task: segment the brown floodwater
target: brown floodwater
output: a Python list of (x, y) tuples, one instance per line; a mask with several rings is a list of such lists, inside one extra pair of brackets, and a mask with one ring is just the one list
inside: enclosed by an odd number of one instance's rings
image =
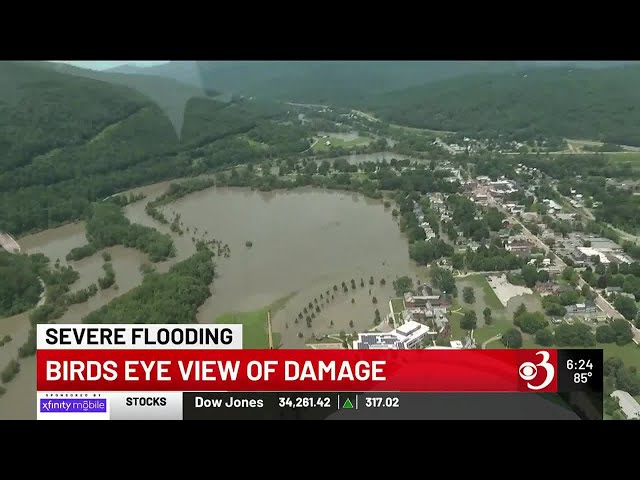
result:
[[(156, 228), (173, 236), (177, 249), (177, 257), (157, 265), (158, 271), (165, 271), (174, 263), (190, 256), (195, 250), (194, 239), (214, 239), (229, 247), (229, 257), (216, 257), (217, 277), (211, 288), (212, 295), (198, 311), (198, 321), (211, 324), (222, 313), (260, 309), (285, 296), (296, 293), (283, 309), (273, 316), (274, 330), (280, 333), (284, 348), (300, 348), (311, 335), (361, 331), (373, 327), (374, 312), (377, 307), (383, 319), (388, 312), (388, 300), (392, 293), (392, 281), (399, 276), (417, 272), (408, 255), (407, 243), (388, 209), (384, 208), (381, 201), (367, 199), (357, 194), (307, 188), (290, 191), (264, 193), (241, 188), (212, 188), (192, 194), (164, 207), (163, 211), (169, 218), (180, 213), (184, 235), (178, 235), (149, 217), (144, 210), (146, 203), (168, 189), (169, 181), (134, 190), (147, 194), (147, 199), (126, 207), (126, 215), (131, 221)], [(87, 302), (70, 308), (58, 323), (78, 323), (85, 315), (132, 289), (142, 281), (140, 266), (147, 262), (146, 255), (123, 246), (107, 249), (111, 254), (118, 288), (101, 291)], [(23, 358), (20, 372), (7, 387), (7, 392), (0, 400), (0, 418), (35, 418), (35, 361)], [(69, 250), (86, 243), (83, 223), (76, 223), (18, 239), (23, 249), (27, 253), (42, 252), (54, 261), (59, 258), (62, 264)], [(28, 313), (0, 320), (0, 334), (11, 334), (15, 339), (0, 349), (0, 362), (14, 356), (28, 333)], [(93, 256), (71, 264), (81, 275), (71, 289), (76, 290), (95, 282), (102, 273), (102, 251)], [(311, 328), (307, 328), (304, 319), (296, 325), (293, 320), (308, 303), (335, 285), (339, 287), (329, 304), (324, 303)], [(358, 287), (344, 295), (340, 286), (343, 281), (349, 284), (353, 277)], [(380, 278), (386, 278), (386, 287), (380, 287)], [(368, 282), (372, 275), (376, 281), (372, 287)], [(360, 278), (365, 280), (365, 288), (360, 287)]]

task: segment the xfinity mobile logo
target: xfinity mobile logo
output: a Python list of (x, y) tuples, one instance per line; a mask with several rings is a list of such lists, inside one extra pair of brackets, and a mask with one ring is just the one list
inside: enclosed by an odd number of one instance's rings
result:
[(107, 410), (107, 399), (77, 400), (39, 399), (39, 411), (42, 413), (105, 413)]

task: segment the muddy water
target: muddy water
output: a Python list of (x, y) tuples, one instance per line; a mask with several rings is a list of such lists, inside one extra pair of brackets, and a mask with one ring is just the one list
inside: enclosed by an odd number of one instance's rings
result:
[[(76, 262), (66, 262), (65, 257), (70, 250), (86, 243), (84, 223), (77, 223), (45, 231), (18, 239), (24, 253), (44, 253), (53, 263), (59, 258), (62, 265), (71, 265), (81, 276), (71, 287), (72, 292), (84, 288), (93, 283), (97, 283), (97, 279), (104, 274), (102, 252)], [(140, 265), (148, 261), (145, 254), (133, 249), (117, 246), (103, 250), (112, 255), (111, 262), (115, 271), (117, 288), (114, 287), (101, 291), (84, 303), (71, 306), (58, 323), (79, 323), (84, 316), (106, 304), (140, 284), (142, 280)], [(21, 371), (7, 387), (7, 392), (0, 400), (0, 418), (35, 418), (35, 363), (34, 358), (20, 359)], [(10, 335), (13, 340), (0, 348), (0, 369), (4, 367), (10, 360), (17, 357), (18, 348), (26, 341), (30, 327), (28, 312), (8, 318), (0, 319), (0, 336)]]
[[(391, 284), (395, 277), (416, 271), (408, 257), (407, 244), (388, 210), (378, 201), (366, 199), (356, 194), (307, 189), (285, 192), (259, 193), (247, 189), (213, 188), (191, 195), (163, 208), (168, 217), (178, 212), (183, 220), (184, 235), (171, 234), (177, 245), (177, 257), (156, 266), (159, 271), (165, 271), (174, 263), (188, 257), (195, 251), (193, 237), (219, 240), (230, 246), (230, 258), (218, 258), (218, 277), (211, 288), (213, 294), (197, 313), (200, 322), (209, 323), (225, 312), (259, 309), (292, 292), (298, 292), (283, 309), (273, 317), (274, 330), (281, 333), (284, 348), (299, 348), (312, 335), (366, 330), (373, 326), (375, 308), (379, 309), (382, 318), (388, 313), (388, 300), (392, 293)], [(147, 262), (146, 256), (132, 249), (116, 247), (110, 249), (118, 288), (101, 291), (86, 303), (72, 306), (58, 323), (78, 323), (84, 315), (132, 289), (142, 281), (140, 264)], [(33, 418), (35, 414), (35, 362), (31, 358), (21, 360), (21, 372), (8, 386), (7, 392), (0, 400), (0, 418)], [(73, 224), (20, 239), (24, 252), (43, 252), (54, 261), (58, 258), (66, 265), (64, 258), (71, 249), (86, 243), (83, 224)], [(13, 356), (26, 337), (29, 327), (27, 314), (0, 320), (0, 333), (13, 335), (14, 340), (0, 350), (0, 358)], [(131, 221), (153, 227), (170, 234), (168, 226), (160, 225), (143, 212), (146, 202), (167, 190), (168, 182), (135, 190), (147, 194), (147, 200), (126, 207), (126, 214)], [(102, 274), (103, 255), (99, 252), (92, 257), (71, 263), (81, 276), (72, 289), (86, 288)], [(317, 314), (310, 329), (303, 318), (297, 325), (293, 322), (302, 308), (321, 294), (325, 295), (328, 288), (335, 297)], [(342, 293), (341, 284), (354, 278), (358, 288)], [(381, 288), (379, 281), (383, 276), (388, 284)], [(376, 280), (374, 286), (368, 285), (370, 275)], [(366, 287), (360, 288), (360, 278), (364, 279)], [(334, 284), (339, 287), (338, 293), (331, 290)], [(254, 242), (252, 247), (245, 246), (247, 241)], [(371, 300), (377, 296), (377, 305)], [(348, 326), (351, 319), (355, 327)]]
[[(398, 272), (406, 272), (412, 268), (408, 255), (407, 244), (390, 214), (379, 201), (369, 200), (354, 194), (307, 189), (286, 192), (268, 193), (253, 192), (247, 189), (214, 188), (186, 197), (165, 208), (180, 213), (185, 226), (194, 226), (230, 246), (232, 257), (218, 261), (218, 277), (212, 288), (213, 294), (199, 310), (199, 320), (204, 323), (213, 322), (221, 314), (233, 311), (248, 311), (261, 308), (290, 293), (319, 289), (318, 294), (335, 283), (365, 277), (386, 275), (389, 279)], [(245, 246), (247, 241), (254, 242), (252, 247)]]
[(357, 164), (367, 162), (381, 162), (385, 160), (388, 162), (394, 158), (397, 160), (409, 159), (410, 157), (395, 153), (391, 152), (379, 152), (377, 153), (357, 154), (353, 154), (340, 158), (345, 158), (352, 164)]
[[(173, 236), (178, 252), (175, 262), (187, 258), (195, 251), (193, 238), (215, 239), (229, 245), (231, 252), (230, 258), (216, 258), (218, 277), (212, 286), (212, 295), (199, 310), (198, 318), (201, 323), (211, 323), (223, 313), (259, 309), (291, 293), (297, 293), (273, 319), (274, 330), (280, 332), (284, 348), (301, 348), (312, 333), (318, 335), (354, 330), (362, 331), (372, 326), (376, 307), (383, 318), (388, 311), (388, 298), (393, 294), (391, 285), (394, 278), (416, 270), (408, 257), (406, 240), (380, 201), (366, 199), (356, 194), (324, 191), (308, 188), (285, 192), (257, 192), (241, 188), (212, 188), (188, 196), (162, 208), (168, 219), (179, 213), (186, 233), (181, 236), (171, 233), (168, 226), (160, 224), (146, 215), (143, 202), (128, 206), (126, 212), (130, 221), (150, 226)], [(328, 289), (335, 298), (328, 305), (324, 297), (321, 311), (308, 329), (304, 318), (296, 325), (294, 321), (303, 307)], [(145, 188), (144, 193), (153, 198), (166, 190), (166, 183)], [(341, 286), (343, 280), (349, 284), (352, 278), (357, 282), (357, 290), (344, 295)], [(359, 155), (356, 161), (381, 160), (383, 155)], [(381, 287), (379, 280), (385, 277), (386, 287)], [(374, 276), (374, 286), (369, 285), (370, 276)], [(360, 287), (360, 278), (365, 280), (365, 288)], [(333, 292), (333, 285), (340, 287), (338, 292)], [(252, 241), (252, 247), (246, 247), (246, 241)], [(354, 329), (348, 326), (353, 319)], [(379, 303), (371, 301), (375, 295)]]

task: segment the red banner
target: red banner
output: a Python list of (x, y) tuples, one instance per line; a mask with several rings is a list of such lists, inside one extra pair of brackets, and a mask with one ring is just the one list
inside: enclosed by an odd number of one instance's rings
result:
[(552, 350), (469, 350), (425, 349), (421, 350), (148, 350), (37, 350), (37, 387), (39, 391), (357, 391), (454, 392), (557, 392), (557, 352)]

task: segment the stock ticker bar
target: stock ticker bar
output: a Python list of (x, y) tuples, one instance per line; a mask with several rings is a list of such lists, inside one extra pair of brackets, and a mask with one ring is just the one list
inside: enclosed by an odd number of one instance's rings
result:
[[(505, 392), (309, 392), (184, 392), (183, 397), (183, 420), (393, 420), (580, 420), (603, 420), (603, 350), (560, 350), (556, 351), (535, 351), (535, 361), (528, 360), (519, 364), (517, 376), (526, 383), (527, 390)], [(554, 392), (549, 393), (547, 384), (555, 383)], [(552, 361), (554, 352), (558, 357)]]
[(38, 419), (72, 418), (271, 419), (301, 418), (328, 419), (386, 418), (563, 418), (567, 415), (585, 419), (602, 419), (603, 363), (602, 350), (483, 350), (479, 349), (361, 350), (242, 350), (242, 329), (236, 325), (188, 326), (170, 325), (104, 325), (98, 326), (38, 325), (37, 375)]

